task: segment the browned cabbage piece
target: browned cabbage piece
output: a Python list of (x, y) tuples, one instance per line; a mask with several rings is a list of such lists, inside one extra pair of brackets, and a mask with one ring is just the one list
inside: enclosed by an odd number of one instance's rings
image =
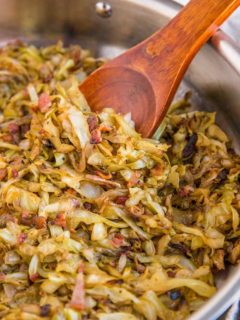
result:
[(108, 320), (131, 320), (184, 319), (215, 293), (215, 275), (230, 263), (235, 264), (240, 259), (239, 214), (240, 158), (233, 150), (226, 134), (215, 122), (215, 113), (186, 111), (190, 101), (186, 98), (173, 105), (158, 132), (158, 139), (143, 139), (135, 130), (130, 114), (120, 115), (108, 108), (97, 114), (93, 113), (78, 88), (84, 78), (103, 63), (103, 59), (94, 59), (89, 52), (75, 45), (65, 49), (61, 43), (49, 47), (37, 48), (17, 41), (2, 48), (0, 55), (0, 270), (0, 317), (5, 320), (20, 319), (36, 319), (71, 320), (79, 319)]

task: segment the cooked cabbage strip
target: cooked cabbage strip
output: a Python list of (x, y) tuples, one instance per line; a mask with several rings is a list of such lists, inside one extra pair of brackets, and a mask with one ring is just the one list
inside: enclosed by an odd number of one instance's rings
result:
[(79, 319), (120, 320), (154, 320), (185, 319), (216, 292), (215, 274), (225, 269), (229, 263), (236, 264), (240, 259), (240, 195), (240, 157), (233, 151), (229, 137), (215, 122), (215, 113), (186, 110), (191, 106), (187, 95), (181, 101), (174, 103), (156, 135), (159, 139), (144, 139), (135, 129), (131, 114), (121, 115), (109, 108), (94, 114), (79, 88), (80, 83), (89, 74), (104, 63), (104, 59), (95, 59), (85, 50), (75, 45), (65, 49), (61, 42), (47, 47), (39, 48), (16, 41), (1, 48), (0, 59), (0, 282), (0, 318), (4, 320), (21, 319), (75, 320)]

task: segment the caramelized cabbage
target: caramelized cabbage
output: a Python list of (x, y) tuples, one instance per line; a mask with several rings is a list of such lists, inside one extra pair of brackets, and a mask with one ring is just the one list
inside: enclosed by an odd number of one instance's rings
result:
[(77, 320), (81, 319), (106, 320), (152, 320), (185, 319), (216, 292), (215, 274), (229, 263), (236, 264), (240, 259), (240, 236), (239, 223), (240, 201), (240, 158), (233, 150), (226, 134), (215, 122), (215, 113), (185, 110), (190, 104), (186, 97), (173, 105), (153, 139), (144, 139), (136, 131), (130, 114), (123, 115), (117, 114), (111, 109), (104, 109), (98, 114), (92, 112), (85, 98), (79, 90), (79, 84), (87, 75), (102, 64), (104, 60), (91, 58), (89, 52), (77, 46), (63, 47), (61, 43), (39, 49), (17, 41), (2, 48), (0, 60), (0, 257), (0, 317), (5, 320), (22, 319)]

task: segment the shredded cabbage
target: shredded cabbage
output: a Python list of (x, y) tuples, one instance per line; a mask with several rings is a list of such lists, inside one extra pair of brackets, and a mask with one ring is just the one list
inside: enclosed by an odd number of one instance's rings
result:
[(77, 320), (82, 319), (117, 320), (152, 320), (185, 319), (216, 292), (215, 273), (226, 268), (227, 263), (236, 264), (240, 259), (240, 231), (239, 227), (240, 197), (240, 157), (233, 151), (228, 135), (216, 124), (214, 113), (185, 110), (190, 104), (187, 97), (173, 105), (155, 137), (160, 139), (144, 139), (136, 131), (130, 114), (121, 115), (108, 108), (98, 113), (92, 112), (79, 88), (80, 82), (103, 63), (103, 59), (95, 59), (86, 51), (77, 46), (63, 47), (60, 42), (52, 46), (37, 48), (17, 41), (1, 48), (0, 65), (0, 246), (0, 318), (4, 320), (21, 319)]

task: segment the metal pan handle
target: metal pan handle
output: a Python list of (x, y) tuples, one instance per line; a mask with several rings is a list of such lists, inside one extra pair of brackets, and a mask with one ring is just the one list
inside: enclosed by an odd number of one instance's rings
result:
[(211, 42), (214, 47), (223, 58), (240, 74), (240, 47), (225, 33), (221, 30), (218, 30), (211, 39)]
[(224, 320), (235, 320), (239, 319), (240, 302), (238, 301), (236, 302), (235, 302), (226, 314)]

